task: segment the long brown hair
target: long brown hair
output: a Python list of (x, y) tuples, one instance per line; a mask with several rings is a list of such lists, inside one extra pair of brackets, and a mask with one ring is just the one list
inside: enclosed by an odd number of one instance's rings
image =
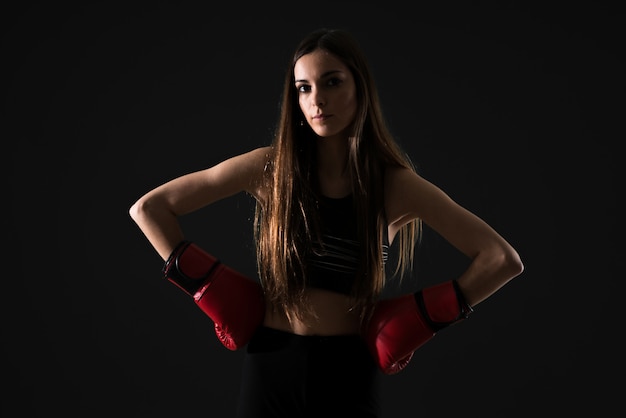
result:
[[(363, 318), (367, 316), (368, 310), (384, 289), (386, 277), (382, 251), (384, 228), (388, 227), (385, 218), (383, 181), (386, 166), (399, 166), (416, 170), (407, 155), (401, 150), (388, 128), (382, 112), (378, 92), (367, 61), (355, 39), (344, 29), (317, 29), (305, 37), (296, 48), (285, 76), (279, 117), (266, 170), (267, 201), (257, 203), (255, 214), (255, 235), (258, 271), (268, 300), (273, 306), (283, 309), (288, 316), (301, 318), (307, 310), (305, 294), (307, 252), (311, 250), (310, 243), (318, 229), (316, 205), (316, 171), (315, 134), (306, 123), (302, 125), (304, 117), (298, 103), (297, 92), (294, 83), (294, 65), (299, 58), (317, 49), (328, 51), (340, 59), (352, 72), (358, 96), (357, 113), (349, 139), (348, 168), (350, 172), (357, 220), (365, 220), (358, 225), (358, 239), (362, 242), (358, 275), (362, 279), (356, 280), (352, 293), (355, 305)], [(397, 272), (404, 273), (412, 267), (415, 246), (421, 232), (421, 220), (416, 219), (403, 227), (396, 236), (399, 241)]]

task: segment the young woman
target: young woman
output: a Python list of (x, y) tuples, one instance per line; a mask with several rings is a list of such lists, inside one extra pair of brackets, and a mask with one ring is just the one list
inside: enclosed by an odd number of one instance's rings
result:
[[(148, 192), (131, 205), (130, 215), (165, 262), (163, 270), (167, 278), (192, 296), (201, 309), (214, 320), (217, 336), (230, 349), (246, 348), (237, 417), (307, 417), (334, 412), (353, 417), (376, 417), (379, 413), (378, 386), (380, 373), (397, 373), (409, 362), (413, 352), (442, 328), (467, 317), (475, 307), (524, 270), (517, 251), (488, 224), (453, 201), (445, 192), (419, 175), (391, 135), (382, 116), (377, 89), (365, 58), (354, 38), (344, 30), (319, 29), (305, 37), (297, 47), (286, 74), (277, 129), (270, 144), (233, 157), (207, 169), (181, 176)], [(186, 239), (176, 218), (243, 191), (256, 199), (255, 233), (259, 282), (241, 275)], [(472, 261), (459, 278), (398, 298), (382, 300), (389, 244), (397, 241), (399, 250), (399, 274), (410, 269), (423, 222), (430, 226)]]

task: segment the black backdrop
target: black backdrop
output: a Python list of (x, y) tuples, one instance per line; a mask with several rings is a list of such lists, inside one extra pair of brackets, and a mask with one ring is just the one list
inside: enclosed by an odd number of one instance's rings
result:
[[(518, 2), (443, 3), (437, 8), (386, 1), (373, 5), (346, 2), (203, 6), (159, 1), (140, 3), (35, 3), (2, 7), (2, 124), (4, 267), (2, 294), (2, 412), (14, 417), (52, 415), (100, 417), (121, 413), (137, 416), (231, 416), (237, 396), (242, 353), (225, 350), (216, 340), (209, 320), (181, 292), (160, 278), (161, 261), (127, 214), (129, 206), (144, 192), (164, 181), (269, 142), (276, 116), (283, 73), (290, 52), (302, 35), (319, 26), (345, 27), (355, 32), (370, 57), (390, 126), (423, 175), (491, 224), (518, 249), (527, 267), (523, 274), (478, 307), (471, 320), (443, 332), (420, 350), (406, 370), (383, 381), (384, 417), (434, 416), (503, 417), (594, 412), (599, 417), (619, 406), (623, 371), (619, 283), (623, 280), (618, 164), (624, 112), (623, 15), (597, 2), (530, 8)], [(240, 271), (255, 275), (251, 230), (252, 200), (242, 194), (181, 220), (189, 237)], [(388, 289), (389, 295), (453, 277), (463, 268), (462, 258), (428, 230), (413, 278)]]

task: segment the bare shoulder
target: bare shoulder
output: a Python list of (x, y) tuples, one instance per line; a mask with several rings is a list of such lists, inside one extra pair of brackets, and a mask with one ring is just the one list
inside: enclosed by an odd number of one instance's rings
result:
[(256, 161), (258, 163), (262, 161), (265, 163), (270, 157), (272, 146), (263, 146), (261, 147), (255, 148), (241, 155), (247, 157), (252, 161)]
[(403, 167), (388, 167), (385, 172), (385, 208), (389, 224), (394, 224), (399, 227), (417, 217), (427, 220), (431, 218), (433, 214), (452, 202), (444, 192), (435, 185), (424, 178), (413, 170)]
[(428, 182), (413, 170), (405, 167), (395, 167), (387, 167), (385, 171), (385, 180), (384, 184), (386, 200), (386, 203), (390, 203), (397, 204), (406, 200), (408, 194), (412, 197), (428, 186)]
[[(236, 164), (242, 168), (251, 170), (258, 173), (259, 169), (263, 170), (270, 158), (271, 147), (267, 146), (263, 147), (259, 147), (238, 155), (230, 159), (232, 164)], [(227, 162), (230, 160), (226, 160)]]
[(389, 166), (385, 170), (384, 185), (385, 195), (385, 210), (388, 223), (396, 229), (401, 227), (404, 224), (410, 221), (412, 217), (406, 204), (405, 200), (408, 191), (412, 188), (410, 185), (414, 180), (415, 173), (411, 170), (405, 167)]
[(416, 180), (419, 176), (416, 172), (408, 168), (399, 166), (388, 166), (385, 170), (385, 188), (389, 190), (400, 188), (405, 186), (406, 184)]
[(272, 147), (268, 146), (257, 148), (235, 157), (239, 166), (245, 173), (245, 178), (249, 179), (245, 191), (259, 200), (266, 196), (264, 179), (267, 166), (271, 158)]

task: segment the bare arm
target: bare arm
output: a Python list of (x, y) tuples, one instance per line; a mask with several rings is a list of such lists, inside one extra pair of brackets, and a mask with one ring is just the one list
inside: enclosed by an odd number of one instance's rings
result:
[(185, 237), (178, 221), (178, 216), (190, 213), (219, 200), (243, 191), (249, 193), (259, 199), (261, 192), (261, 177), (267, 158), (269, 148), (263, 147), (227, 159), (209, 168), (184, 175), (161, 185), (143, 195), (130, 207), (129, 214), (161, 257), (165, 260), (170, 255), (174, 248)]
[(520, 274), (524, 267), (517, 251), (489, 225), (477, 216), (455, 202), (443, 191), (417, 174), (407, 169), (394, 169), (388, 169), (386, 184), (386, 209), (390, 226), (390, 233), (394, 234), (400, 227), (416, 217), (420, 218), (451, 244), (471, 259), (471, 263), (464, 273), (457, 279), (469, 305), (474, 306), (489, 297), (509, 281)]

